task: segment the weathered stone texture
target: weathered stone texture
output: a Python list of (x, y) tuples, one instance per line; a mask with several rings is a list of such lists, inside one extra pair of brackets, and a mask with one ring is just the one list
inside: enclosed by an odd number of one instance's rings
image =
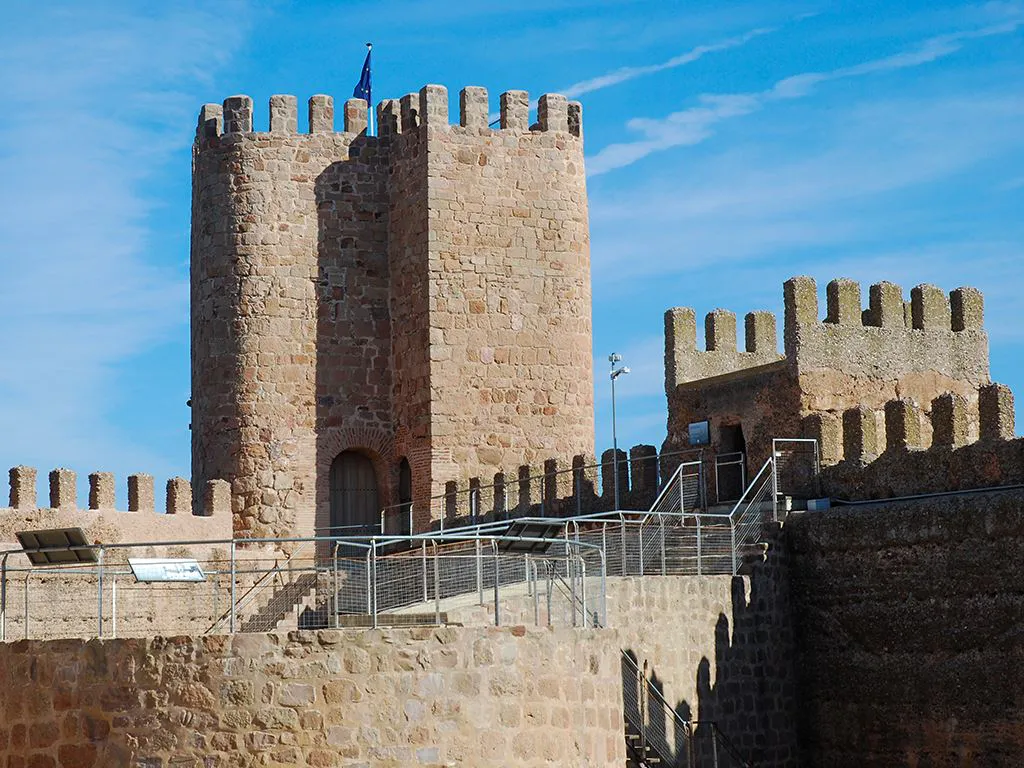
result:
[(195, 149), (193, 224), (193, 478), (201, 485), (212, 476), (230, 478), (238, 531), (254, 536), (310, 533), (328, 524), (330, 465), (339, 452), (353, 448), (374, 461), (381, 507), (393, 501), (400, 459), (410, 461), (418, 528), (430, 524), (428, 499), (450, 482), (489, 477), (525, 464), (592, 451), (589, 241), (581, 140), (568, 130), (564, 98), (545, 98), (546, 129), (524, 133), (518, 122), (526, 94), (505, 94), (506, 131), (486, 127), (486, 91), (468, 88), (462, 97), (462, 126), (450, 126), (446, 89), (431, 85), (401, 100), (401, 120), (395, 120), (394, 102), (382, 103), (380, 136), (366, 137), (356, 103), (346, 103), (346, 133), (333, 133), (333, 108), (326, 96), (310, 99), (310, 135), (297, 135), (284, 128), (268, 134), (239, 134), (245, 102), (228, 100), (232, 117), (219, 138), (201, 134)]
[[(975, 289), (957, 288), (948, 296), (934, 286), (918, 285), (906, 305), (899, 285), (883, 282), (870, 286), (868, 309), (862, 309), (860, 285), (852, 280), (833, 280), (826, 288), (828, 311), (825, 320), (819, 320), (817, 285), (811, 277), (795, 277), (784, 283), (785, 357), (778, 359), (778, 370), (766, 368), (759, 349), (769, 344), (767, 327), (755, 347), (759, 354), (716, 356), (716, 352), (696, 352), (687, 323), (692, 311), (671, 310), (666, 316), (666, 385), (669, 401), (667, 449), (685, 444), (685, 427), (690, 421), (712, 419), (712, 450), (722, 449), (715, 436), (717, 426), (741, 425), (747, 440), (751, 469), (756, 470), (769, 455), (770, 445), (763, 436), (767, 424), (776, 438), (800, 435), (800, 421), (812, 416), (820, 421), (860, 408), (880, 413), (889, 401), (911, 399), (930, 409), (933, 400), (948, 393), (966, 401), (966, 439), (976, 436), (979, 388), (989, 383), (987, 336), (982, 326), (982, 298)], [(850, 458), (863, 463), (879, 450), (869, 444), (883, 437), (866, 433), (863, 452), (855, 447), (861, 437), (852, 437), (851, 451), (843, 444), (822, 454), (826, 464), (841, 461), (845, 450)], [(912, 447), (926, 447), (932, 443), (932, 420), (923, 418), (919, 430), (907, 432)], [(744, 387), (730, 385), (736, 376), (746, 382)], [(1013, 435), (1004, 425), (1002, 435)]]
[(1017, 491), (792, 516), (786, 524), (798, 652), (800, 733), (804, 765), (855, 766), (930, 765), (1018, 766), (1024, 721), (1021, 632), (1024, 628), (1024, 598), (1016, 585), (1017, 564), (1024, 553), (1024, 495)]

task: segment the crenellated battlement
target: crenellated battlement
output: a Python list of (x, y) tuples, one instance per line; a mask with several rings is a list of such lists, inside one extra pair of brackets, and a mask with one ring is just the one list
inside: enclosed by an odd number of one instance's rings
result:
[[(22, 512), (40, 510), (92, 512), (116, 510), (115, 476), (110, 472), (95, 472), (88, 475), (89, 486), (87, 504), (79, 506), (77, 476), (73, 470), (62, 468), (52, 470), (48, 475), (49, 507), (43, 507), (38, 504), (37, 493), (38, 472), (34, 467), (18, 466), (9, 470), (9, 506), (7, 510), (0, 508), (0, 515), (5, 511)], [(167, 480), (165, 511), (167, 515), (184, 515), (200, 517), (231, 516), (230, 485), (224, 480), (210, 480), (204, 486), (202, 498), (198, 504), (193, 505), (193, 490), (189, 480), (180, 476)], [(130, 474), (127, 479), (128, 512), (156, 513), (154, 478), (151, 474)]]
[(717, 309), (707, 314), (704, 320), (704, 349), (698, 349), (696, 314), (693, 308), (677, 307), (665, 312), (665, 350), (666, 388), (670, 393), (679, 384), (731, 373), (780, 361), (783, 357), (778, 353), (775, 314), (765, 311), (748, 312), (744, 319), (744, 351), (738, 351), (736, 314), (728, 310)]
[(803, 421), (804, 435), (819, 440), (828, 493), (842, 497), (873, 498), (937, 491), (969, 489), (1024, 481), (1024, 441), (1015, 438), (1013, 392), (1000, 383), (980, 386), (972, 399), (956, 392), (942, 393), (924, 405), (907, 396), (890, 400), (881, 408), (859, 406), (841, 411), (826, 411), (807, 415)]
[(911, 397), (894, 398), (886, 402), (881, 409), (861, 405), (840, 411), (826, 411), (810, 414), (804, 418), (804, 435), (819, 439), (823, 463), (832, 464), (845, 460), (862, 464), (869, 463), (886, 451), (958, 448), (977, 441), (1009, 440), (1014, 438), (1014, 404), (1012, 391), (1004, 385), (992, 383), (979, 387), (973, 399), (956, 392), (944, 392), (923, 405)]
[[(450, 122), (447, 88), (439, 85), (426, 85), (417, 93), (408, 94), (398, 99), (384, 99), (376, 105), (377, 136), (368, 138), (377, 140), (415, 131), (422, 127), (451, 129), (481, 134), (491, 134), (499, 131), (525, 133), (556, 132), (579, 138), (582, 134), (582, 105), (559, 94), (544, 94), (538, 99), (536, 123), (531, 124), (529, 119), (530, 103), (527, 91), (506, 91), (499, 96), (500, 115), (497, 128), (491, 128), (488, 93), (485, 88), (473, 86), (463, 88), (459, 93), (459, 119), (453, 126)], [(270, 97), (268, 131), (255, 131), (253, 101), (248, 95), (235, 95), (224, 100), (222, 104), (205, 104), (200, 110), (196, 135), (197, 144), (204, 147), (213, 140), (232, 135), (298, 135), (298, 99), (292, 95), (275, 95)], [(308, 129), (306, 135), (342, 133), (354, 136), (365, 135), (368, 125), (368, 105), (364, 99), (347, 99), (342, 106), (342, 129), (336, 132), (335, 103), (332, 96), (317, 93), (308, 99)]]
[(969, 382), (976, 386), (988, 381), (988, 346), (983, 324), (983, 296), (977, 289), (962, 286), (947, 293), (934, 285), (922, 284), (911, 289), (908, 302), (900, 285), (887, 282), (875, 283), (869, 287), (867, 306), (863, 305), (861, 286), (855, 280), (833, 279), (826, 287), (826, 314), (820, 318), (816, 283), (811, 277), (795, 277), (786, 282), (784, 288), (785, 319), (784, 332), (786, 354), (803, 374), (818, 369), (836, 369), (853, 378), (899, 379), (908, 375), (934, 373), (955, 381)]

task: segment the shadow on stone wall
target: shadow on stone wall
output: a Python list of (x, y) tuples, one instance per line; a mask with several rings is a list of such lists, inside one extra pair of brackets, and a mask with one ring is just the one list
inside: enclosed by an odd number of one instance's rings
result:
[[(720, 614), (714, 632), (714, 659), (702, 658), (694, 671), (697, 701), (681, 699), (672, 708), (680, 720), (693, 722), (692, 744), (694, 768), (713, 765), (713, 722), (737, 752), (734, 758), (720, 740), (717, 759), (720, 766), (744, 765), (737, 757), (759, 768), (799, 765), (796, 724), (795, 646), (791, 626), (787, 571), (780, 547), (771, 546), (767, 560), (752, 567), (750, 575), (732, 578), (731, 616)], [(649, 717), (653, 733), (670, 734), (654, 746), (664, 755), (673, 757), (672, 765), (686, 765), (686, 747), (681, 729), (673, 739), (673, 728), (664, 727), (673, 715), (652, 696)], [(623, 664), (623, 708), (637, 700), (639, 683), (629, 678), (625, 660)], [(661, 695), (665, 686), (656, 669), (649, 669), (648, 683)], [(627, 649), (627, 654), (643, 668), (642, 650)]]

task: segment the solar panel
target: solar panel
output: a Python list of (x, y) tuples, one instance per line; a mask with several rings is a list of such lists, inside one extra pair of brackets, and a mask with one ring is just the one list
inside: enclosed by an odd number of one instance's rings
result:
[[(505, 533), (498, 539), (498, 550), (505, 552), (530, 553), (545, 553), (555, 541), (560, 538), (560, 534), (564, 525), (563, 521), (543, 521), (529, 520), (521, 521), (512, 521)], [(523, 539), (543, 539), (543, 541), (524, 541)]]
[(89, 548), (81, 549), (71, 549), (75, 547), (88, 547), (88, 542), (82, 528), (67, 528), (17, 532), (16, 536), (21, 546), (32, 565), (65, 565), (97, 562), (97, 551)]

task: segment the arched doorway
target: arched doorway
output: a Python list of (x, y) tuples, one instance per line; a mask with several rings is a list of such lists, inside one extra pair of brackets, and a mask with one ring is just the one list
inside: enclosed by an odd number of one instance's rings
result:
[(380, 513), (376, 475), (372, 462), (367, 456), (356, 451), (347, 450), (340, 453), (333, 461), (330, 473), (330, 523), (332, 535), (355, 535), (367, 531), (370, 527), (379, 525)]

